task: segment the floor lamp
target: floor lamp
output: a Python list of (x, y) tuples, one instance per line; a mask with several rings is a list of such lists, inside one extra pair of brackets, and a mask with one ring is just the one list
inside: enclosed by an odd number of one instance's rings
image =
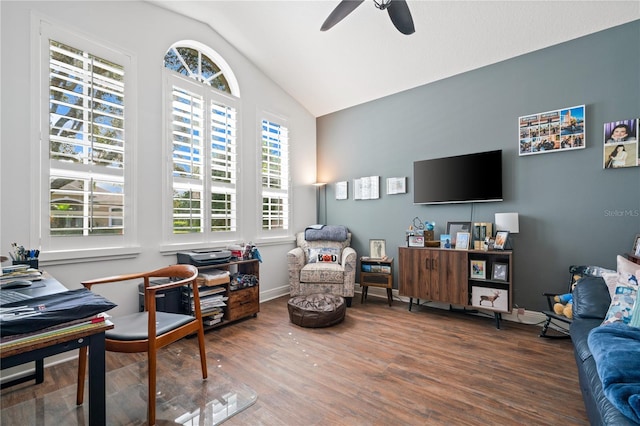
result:
[[(325, 188), (326, 184), (327, 183), (321, 182), (317, 182), (313, 184), (315, 186), (316, 190), (316, 222), (317, 224), (321, 224), (320, 219), (320, 213), (321, 205), (320, 207), (321, 196), (321, 192), (323, 192)], [(326, 198), (324, 201), (326, 205)], [(326, 222), (326, 216), (324, 219), (325, 219)]]

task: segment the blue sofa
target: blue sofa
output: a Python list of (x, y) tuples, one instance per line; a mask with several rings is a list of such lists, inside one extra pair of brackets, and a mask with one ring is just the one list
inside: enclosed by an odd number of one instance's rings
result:
[[(570, 327), (570, 334), (575, 350), (575, 357), (578, 369), (580, 386), (587, 414), (591, 425), (611, 425), (620, 426), (640, 424), (623, 414), (607, 397), (597, 369), (596, 360), (589, 345), (589, 335), (591, 331), (601, 325), (607, 313), (611, 300), (607, 286), (603, 278), (590, 276), (581, 279), (573, 291), (573, 320)], [(636, 349), (640, 352), (640, 346)]]

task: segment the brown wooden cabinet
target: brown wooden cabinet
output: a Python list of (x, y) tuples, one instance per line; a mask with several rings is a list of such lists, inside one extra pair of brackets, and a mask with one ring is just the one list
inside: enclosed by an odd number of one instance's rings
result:
[(410, 298), (410, 310), (413, 298), (462, 305), (468, 305), (467, 256), (467, 251), (458, 251), (447, 249), (429, 248), (399, 247), (399, 295)]
[(512, 312), (513, 288), (513, 264), (511, 251), (496, 251), (462, 250), (431, 248), (399, 247), (399, 295), (410, 298), (409, 309), (410, 311), (414, 298), (437, 302), (442, 302), (480, 310), (486, 310), (494, 312), (497, 328), (502, 314)]

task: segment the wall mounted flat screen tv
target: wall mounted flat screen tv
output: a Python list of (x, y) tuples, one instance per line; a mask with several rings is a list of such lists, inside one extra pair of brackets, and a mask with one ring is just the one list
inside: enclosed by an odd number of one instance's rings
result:
[(495, 150), (486, 152), (418, 161), (414, 161), (414, 171), (413, 180), (415, 204), (433, 204), (479, 202), (502, 201), (502, 150)]

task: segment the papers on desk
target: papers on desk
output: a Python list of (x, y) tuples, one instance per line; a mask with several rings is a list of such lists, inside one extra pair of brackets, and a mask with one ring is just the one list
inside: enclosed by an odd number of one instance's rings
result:
[(28, 264), (26, 268), (13, 269), (9, 272), (5, 272), (6, 268), (3, 268), (3, 273), (0, 277), (0, 284), (5, 284), (17, 280), (22, 280), (37, 281), (42, 279), (42, 273), (38, 269), (28, 268)]

